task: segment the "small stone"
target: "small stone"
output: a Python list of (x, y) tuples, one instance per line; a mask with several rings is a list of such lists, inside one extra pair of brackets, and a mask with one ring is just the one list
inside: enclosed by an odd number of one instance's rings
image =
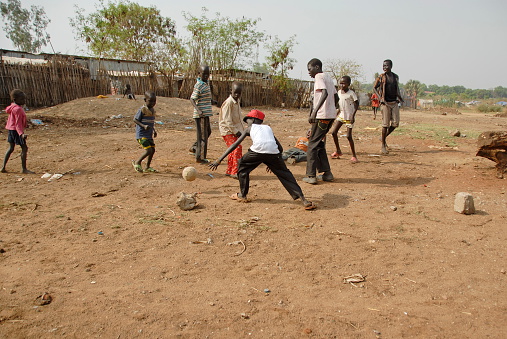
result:
[(312, 333), (312, 330), (308, 328), (305, 328), (303, 331), (304, 334), (308, 334), (308, 335)]
[(397, 207), (395, 206), (390, 206), (390, 209), (394, 211), (398, 210), (397, 209)]
[(505, 274), (506, 274), (506, 270), (505, 269), (501, 269), (500, 273)]
[(241, 313), (241, 318), (245, 319), (249, 319), (250, 318), (249, 315), (248, 315), (245, 313)]
[(454, 210), (459, 213), (467, 215), (474, 214), (476, 211), (474, 205), (473, 197), (471, 194), (464, 192), (458, 192), (455, 197)]
[(0, 248), (0, 253), (5, 253), (6, 251), (2, 248)]
[(450, 135), (456, 137), (460, 137), (461, 133), (457, 128), (456, 130), (455, 130), (449, 134), (452, 134)]
[(270, 290), (266, 288), (265, 290), (264, 288), (264, 293), (270, 293), (271, 291)]

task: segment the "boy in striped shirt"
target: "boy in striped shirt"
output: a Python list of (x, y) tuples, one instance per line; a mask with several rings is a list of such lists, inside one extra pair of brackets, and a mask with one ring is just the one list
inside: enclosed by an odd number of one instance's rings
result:
[(196, 123), (197, 139), (195, 146), (195, 157), (197, 163), (205, 163), (210, 162), (206, 159), (207, 153), (208, 140), (211, 133), (210, 118), (213, 114), (212, 109), (211, 90), (208, 82), (210, 75), (210, 69), (208, 65), (203, 65), (200, 69), (200, 77), (198, 77), (192, 94), (190, 100), (194, 108), (193, 117)]

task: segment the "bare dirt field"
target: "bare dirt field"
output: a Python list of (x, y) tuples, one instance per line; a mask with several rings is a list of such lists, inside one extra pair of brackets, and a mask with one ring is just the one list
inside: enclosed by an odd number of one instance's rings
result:
[[(360, 163), (351, 164), (347, 139), (341, 136), (345, 156), (331, 163), (336, 180), (312, 186), (302, 182), (306, 163), (289, 165), (307, 197), (319, 206), (315, 211), (304, 211), (301, 204), (292, 200), (275, 176), (258, 167), (251, 179), (250, 203), (238, 203), (227, 198), (238, 190), (238, 181), (224, 176), (225, 162), (210, 177), (208, 167), (196, 164), (187, 151), (195, 138), (189, 101), (158, 97), (157, 149), (152, 166), (160, 171), (155, 174), (135, 173), (130, 162), (142, 153), (135, 140), (133, 117), (142, 102), (111, 97), (106, 99), (84, 98), (54, 107), (28, 112), (29, 119), (42, 119), (43, 125), (33, 125), (28, 131), (28, 166), (37, 175), (22, 175), (18, 148), (7, 166), (9, 173), (0, 174), (0, 338), (334, 338), (505, 338), (507, 307), (507, 181), (495, 178), (494, 162), (475, 156), (477, 135), (486, 130), (507, 130), (507, 118), (467, 111), (402, 111), (402, 124), (389, 139), (391, 154), (380, 157), (380, 121), (372, 119), (371, 111), (359, 111), (354, 132)], [(285, 148), (291, 147), (308, 127), (306, 111), (260, 108)], [(474, 196), (477, 214), (464, 216), (453, 211), (455, 193), (468, 192)], [(175, 204), (177, 193), (198, 192), (198, 209), (182, 211)], [(208, 158), (216, 159), (226, 147), (218, 132), (215, 115)], [(199, 175), (195, 181), (185, 182), (180, 175), (185, 166), (196, 166)], [(41, 177), (45, 172), (65, 174), (61, 179), (49, 182)], [(363, 282), (344, 283), (344, 278), (358, 273), (366, 278)], [(457, 128), (467, 137), (453, 138), (448, 133)], [(40, 296), (47, 292), (53, 300), (43, 306)], [(0, 123), (4, 126), (7, 114), (2, 114)], [(6, 139), (4, 128), (0, 137)]]

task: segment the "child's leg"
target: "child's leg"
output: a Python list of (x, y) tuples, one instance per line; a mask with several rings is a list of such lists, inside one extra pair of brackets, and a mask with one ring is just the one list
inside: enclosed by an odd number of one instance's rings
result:
[(356, 158), (356, 155), (354, 141), (352, 135), (352, 128), (348, 127), (347, 128), (347, 139), (348, 139), (352, 154), (353, 158)]
[(0, 171), (0, 172), (5, 173), (6, 173), (6, 165), (11, 155), (14, 150), (15, 146), (15, 143), (13, 142), (9, 142), (9, 147), (5, 154), (5, 155), (2, 167)]
[(203, 144), (202, 153), (203, 159), (207, 159), (207, 156), (208, 140), (211, 133), (210, 118), (208, 117), (204, 117), (203, 135), (203, 139), (204, 143)]
[(240, 186), (241, 198), (246, 199), (249, 191), (249, 174), (263, 162), (263, 155), (259, 153), (248, 151), (241, 159), (239, 163), (238, 172), (238, 178)]
[(146, 168), (150, 168), (151, 167), (151, 163), (153, 156), (155, 152), (155, 147), (151, 147), (146, 150), (148, 154), (146, 158), (147, 158)]
[(28, 146), (26, 145), (26, 141), (24, 144), (20, 146), (22, 150), (21, 153), (22, 171), (22, 173), (28, 174), (32, 174), (35, 173), (27, 169), (27, 164), (26, 166), (27, 158)]
[(294, 200), (302, 197), (303, 195), (302, 191), (291, 171), (287, 167), (280, 154), (266, 154), (264, 162), (269, 168), (277, 177), (284, 187)]
[(197, 139), (196, 144), (197, 142), (195, 155), (196, 161), (197, 163), (201, 162), (202, 144), (202, 133), (201, 122), (201, 118), (194, 118), (196, 125), (196, 133)]
[(342, 153), (339, 144), (338, 134), (339, 130), (343, 124), (340, 120), (336, 120), (333, 125), (331, 131), (331, 132), (334, 142), (336, 149), (336, 153), (339, 155), (343, 154)]

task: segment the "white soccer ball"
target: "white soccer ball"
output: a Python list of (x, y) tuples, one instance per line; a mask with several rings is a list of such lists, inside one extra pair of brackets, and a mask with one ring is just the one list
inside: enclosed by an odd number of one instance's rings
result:
[(185, 167), (182, 172), (182, 177), (187, 181), (192, 181), (196, 179), (197, 175), (197, 170), (193, 167)]

